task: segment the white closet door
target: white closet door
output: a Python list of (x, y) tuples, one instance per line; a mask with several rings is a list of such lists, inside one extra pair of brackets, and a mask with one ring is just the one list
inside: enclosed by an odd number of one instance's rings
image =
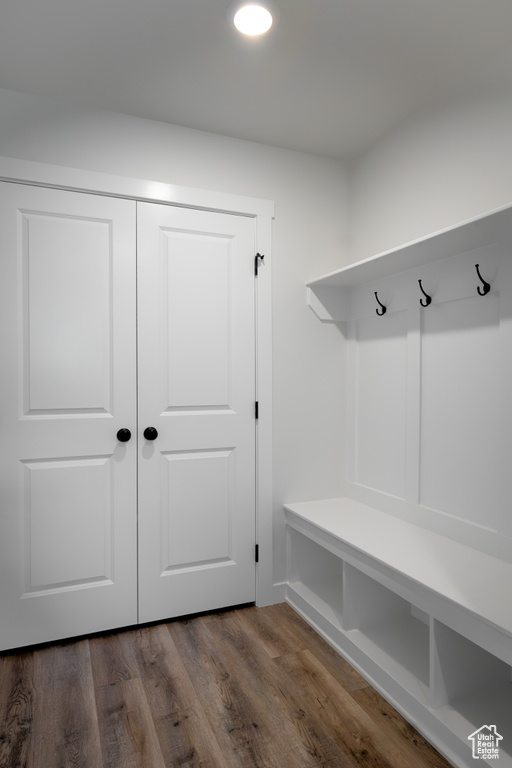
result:
[(135, 202), (6, 183), (0, 185), (0, 378), (0, 648), (10, 648), (135, 623), (136, 615), (136, 441), (119, 442), (115, 434), (124, 427), (136, 435), (135, 264)]
[[(248, 218), (153, 204), (138, 204), (139, 435), (139, 620), (150, 621), (255, 600), (255, 430), (254, 221)], [(148, 438), (143, 437), (147, 427), (156, 430)]]

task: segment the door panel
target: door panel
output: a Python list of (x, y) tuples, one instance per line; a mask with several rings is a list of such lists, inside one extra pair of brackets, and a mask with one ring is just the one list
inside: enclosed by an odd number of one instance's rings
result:
[(166, 495), (161, 499), (168, 511), (163, 519), (166, 525), (165, 536), (161, 539), (166, 548), (162, 563), (168, 573), (172, 569), (232, 561), (230, 533), (232, 525), (230, 503), (234, 466), (234, 451), (224, 451), (162, 452), (162, 477)]
[(229, 397), (230, 309), (231, 303), (230, 248), (231, 240), (202, 233), (168, 231), (164, 230), (161, 234), (165, 255), (162, 265), (165, 287), (163, 313), (164, 350), (166, 358), (168, 393), (167, 412), (180, 409), (228, 408)]
[(122, 426), (136, 434), (135, 263), (135, 202), (5, 183), (0, 184), (0, 256), (3, 269), (0, 284), (0, 357), (2, 361), (0, 396), (0, 595), (0, 649), (90, 632), (136, 622), (136, 440), (120, 444), (115, 435)]
[(38, 212), (20, 212), (22, 236), (22, 310), (24, 317), (24, 384), (26, 400), (25, 415), (94, 409), (107, 413), (111, 411), (111, 376), (110, 361), (113, 317), (110, 278), (113, 255), (109, 245), (110, 222)]
[[(148, 621), (255, 600), (255, 431), (254, 408), (255, 386), (254, 285), (252, 261), (254, 254), (254, 223), (250, 218), (150, 204), (138, 204), (139, 425), (139, 620)], [(145, 440), (142, 433), (147, 426), (156, 427), (159, 436), (153, 441)]]
[(68, 586), (84, 584), (92, 581), (105, 583), (112, 579), (112, 556), (110, 536), (113, 519), (111, 463), (109, 456), (103, 457), (22, 462), (24, 469), (23, 500), (22, 504), (25, 548), (25, 594), (33, 594), (39, 590), (61, 589)]

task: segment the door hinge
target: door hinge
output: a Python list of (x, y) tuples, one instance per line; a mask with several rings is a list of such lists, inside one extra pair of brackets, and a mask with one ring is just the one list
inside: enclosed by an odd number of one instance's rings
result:
[(258, 563), (259, 561), (259, 544), (255, 544), (255, 562)]
[(264, 259), (265, 257), (259, 253), (257, 253), (254, 260), (254, 273), (256, 277), (258, 276), (258, 272), (260, 263), (264, 264)]
[(258, 420), (259, 418), (259, 402), (257, 401), (255, 401), (255, 419)]

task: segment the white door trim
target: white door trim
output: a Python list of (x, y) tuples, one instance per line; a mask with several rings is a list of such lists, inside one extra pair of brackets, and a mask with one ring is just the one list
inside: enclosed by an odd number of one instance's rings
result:
[(176, 205), (253, 217), (256, 221), (256, 251), (265, 255), (264, 265), (259, 269), (256, 286), (256, 394), (259, 404), (256, 445), (256, 537), (259, 544), (259, 561), (256, 581), (257, 605), (262, 606), (276, 602), (280, 598), (273, 584), (273, 510), (272, 477), (272, 390), (271, 227), (274, 214), (274, 202), (268, 200), (206, 190), (201, 190), (169, 184), (41, 163), (0, 156), (0, 180), (130, 199)]

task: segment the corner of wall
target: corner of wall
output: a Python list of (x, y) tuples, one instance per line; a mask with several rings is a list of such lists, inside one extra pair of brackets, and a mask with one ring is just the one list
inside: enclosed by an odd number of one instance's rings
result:
[(512, 202), (512, 98), (508, 96), (489, 96), (443, 106), (417, 115), (386, 136), (352, 164), (350, 172), (351, 259), (355, 261), (406, 243)]

